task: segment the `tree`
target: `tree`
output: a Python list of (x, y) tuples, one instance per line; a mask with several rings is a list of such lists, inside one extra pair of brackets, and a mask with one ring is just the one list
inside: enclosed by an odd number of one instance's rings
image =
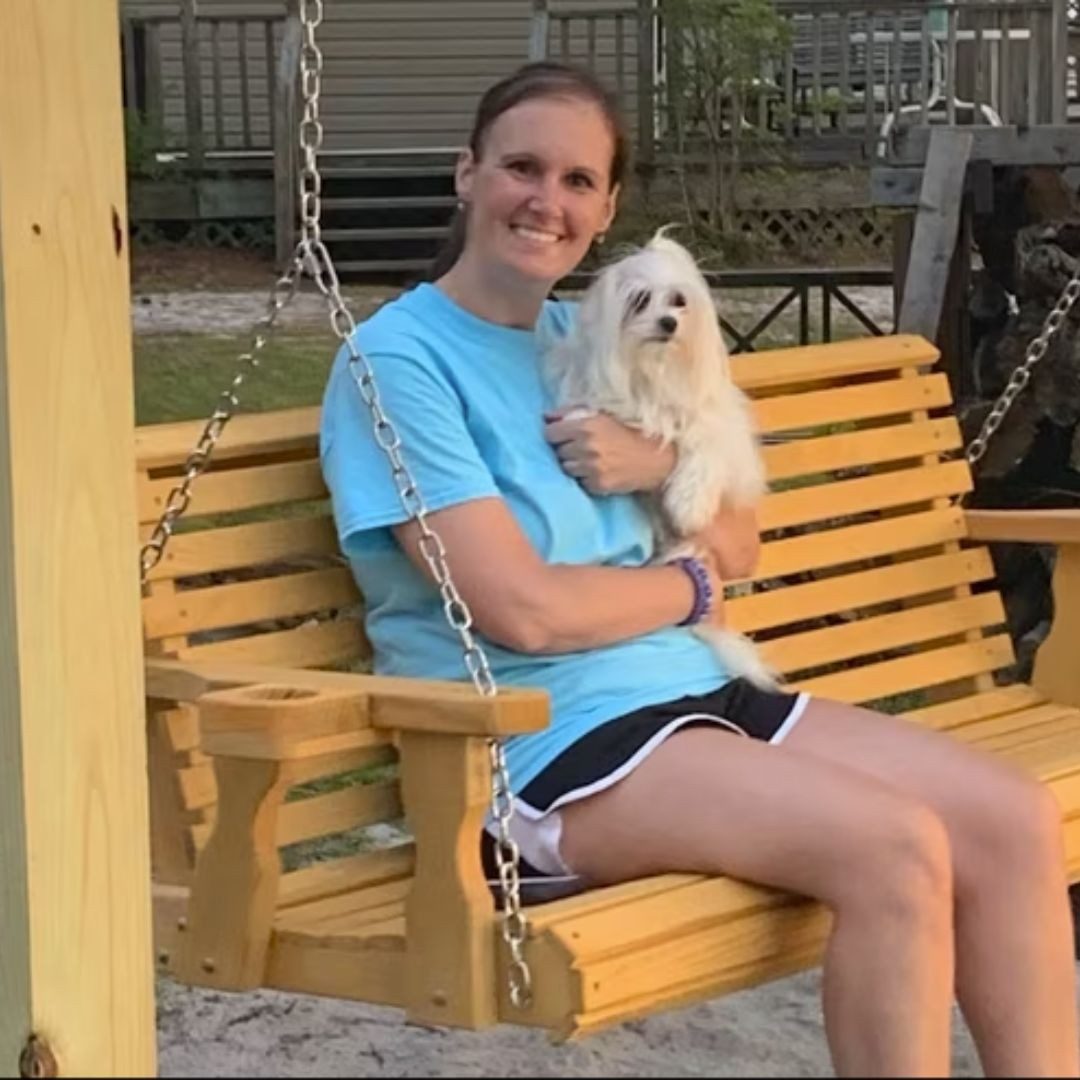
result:
[[(766, 125), (754, 121), (766, 111), (768, 96), (779, 94), (779, 72), (790, 41), (790, 26), (769, 0), (665, 0), (662, 7), (667, 69), (667, 115), (676, 148), (679, 174), (687, 216), (693, 227), (724, 235), (732, 227), (744, 150), (777, 141)], [(704, 183), (694, 182), (700, 167), (703, 163)]]

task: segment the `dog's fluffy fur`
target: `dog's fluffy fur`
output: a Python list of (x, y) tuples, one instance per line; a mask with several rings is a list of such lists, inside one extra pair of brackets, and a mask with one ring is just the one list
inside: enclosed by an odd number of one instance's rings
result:
[[(546, 372), (559, 405), (604, 413), (677, 447), (677, 464), (658, 498), (649, 501), (660, 557), (665, 560), (693, 551), (688, 539), (703, 530), (722, 506), (739, 507), (758, 503), (767, 486), (748, 400), (731, 380), (729, 362), (710, 290), (690, 253), (660, 230), (646, 246), (604, 267), (583, 298), (575, 330), (546, 350)], [(763, 686), (774, 687), (775, 679), (747, 637), (702, 624), (697, 632), (712, 643), (729, 669)]]

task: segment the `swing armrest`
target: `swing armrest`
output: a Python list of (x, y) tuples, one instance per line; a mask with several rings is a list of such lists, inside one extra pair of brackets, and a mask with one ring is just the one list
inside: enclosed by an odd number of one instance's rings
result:
[(1080, 543), (1080, 510), (1068, 509), (1052, 510), (981, 510), (967, 511), (965, 515), (971, 539), (986, 542), (1009, 542), (1054, 544), (1059, 545)]
[[(386, 728), (398, 728), (401, 804), (414, 838), (415, 859), (406, 910), (407, 945), (401, 1002), (414, 1019), (483, 1028), (498, 1019), (495, 918), (477, 843), (491, 799), (491, 783), (485, 734), (497, 727), (526, 731), (546, 718), (545, 694), (510, 694), (511, 703), (479, 699), (486, 710), (454, 713), (461, 695), (454, 694), (442, 723), (424, 718), (424, 712), (439, 714), (444, 698), (422, 682), (410, 694), (372, 691), (369, 677), (358, 677), (241, 684), (207, 691), (199, 699), (203, 750), (214, 759), (220, 801), (213, 831), (197, 863), (188, 930), (174, 966), (181, 979), (224, 988), (250, 989), (265, 983), (275, 909), (279, 907), (282, 873), (277, 847), (288, 833), (286, 792), (297, 783), (371, 764), (372, 753), (392, 742)], [(337, 817), (324, 828), (330, 833), (349, 823)], [(391, 803), (382, 809), (390, 820), (399, 812)], [(312, 838), (309, 819), (297, 837)], [(371, 823), (362, 806), (355, 824)], [(177, 675), (155, 664), (155, 675)]]
[[(253, 711), (260, 715), (258, 723), (268, 734), (268, 748), (284, 746), (279, 735), (286, 729), (308, 738), (369, 728), (476, 736), (507, 736), (542, 730), (548, 723), (548, 696), (544, 690), (504, 688), (493, 699), (479, 696), (472, 686), (464, 683), (209, 662), (150, 659), (146, 662), (146, 696), (181, 702), (196, 702), (207, 693), (241, 687), (270, 687)], [(313, 694), (326, 695), (338, 703), (332, 707), (349, 715), (338, 718), (338, 727), (330, 731), (297, 719), (302, 710), (295, 707), (298, 701)], [(290, 709), (288, 690), (292, 693)]]

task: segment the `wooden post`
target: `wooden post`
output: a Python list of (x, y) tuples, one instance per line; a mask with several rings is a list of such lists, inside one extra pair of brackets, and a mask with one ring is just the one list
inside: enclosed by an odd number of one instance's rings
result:
[(131, 332), (117, 0), (7, 0), (0, 37), (0, 1075), (156, 1076), (147, 794), (137, 568)]
[(1049, 635), (1039, 648), (1036, 655), (1032, 683), (1038, 690), (1052, 696), (1050, 700), (1080, 708), (1080, 674), (1077, 669), (1076, 657), (1077, 653), (1076, 644), (1080, 630), (1080, 544), (1061, 544), (1058, 548), (1053, 579), (1054, 617)]
[(482, 739), (408, 730), (400, 735), (404, 802), (407, 809), (427, 804), (425, 815), (409, 817), (417, 852), (414, 884), (407, 903), (408, 946), (406, 992), (408, 1015), (414, 1021), (481, 1028), (493, 1025), (498, 1019), (496, 972), (496, 915), (483, 874), (477, 841), (491, 800), (491, 774), (487, 749)]
[(956, 242), (949, 265), (936, 341), (941, 353), (940, 369), (945, 371), (950, 381), (954, 401), (962, 407), (969, 403), (975, 391), (973, 380), (973, 362), (971, 340), (971, 316), (968, 304), (970, 294), (972, 273), (973, 223), (972, 196), (963, 194), (960, 198), (960, 216), (957, 228)]
[(205, 142), (203, 128), (201, 56), (197, 16), (197, 0), (181, 0), (182, 53), (183, 59), (185, 108), (186, 146), (190, 170), (197, 173), (203, 170), (205, 159)]
[(970, 131), (937, 127), (931, 133), (909, 261), (906, 271), (902, 305), (896, 327), (900, 333), (916, 333), (936, 342), (942, 311), (945, 291), (958, 232), (966, 171), (973, 141)]
[(541, 61), (547, 58), (550, 22), (549, 7), (549, 0), (533, 0), (528, 53), (528, 60), (533, 61)]
[(654, 116), (655, 102), (655, 52), (654, 33), (655, 27), (654, 0), (638, 0), (638, 80), (637, 84), (638, 106), (637, 154), (639, 164), (649, 177), (651, 173), (655, 158), (655, 121)]
[(1068, 15), (1068, 0), (1054, 0), (1051, 15), (1051, 54), (1049, 68), (1052, 81), (1050, 107), (1052, 125), (1065, 125), (1067, 121), (1067, 85), (1069, 20)]
[(907, 270), (910, 259), (916, 216), (915, 212), (904, 210), (896, 215), (892, 224), (893, 252), (893, 276), (894, 312), (897, 313), (894, 323), (898, 321), (898, 316), (903, 306), (904, 289), (907, 277)]
[(273, 103), (273, 132), (275, 227), (275, 260), (279, 271), (284, 271), (294, 252), (297, 241), (299, 107), (298, 103), (300, 58), (303, 40), (303, 29), (296, 0), (290, 0), (275, 81)]

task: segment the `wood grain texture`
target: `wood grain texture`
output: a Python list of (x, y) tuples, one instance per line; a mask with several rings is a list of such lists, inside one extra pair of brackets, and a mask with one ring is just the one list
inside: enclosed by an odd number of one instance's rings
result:
[(1080, 667), (1078, 663), (1080, 634), (1080, 544), (1063, 545), (1058, 551), (1053, 580), (1054, 618), (1050, 633), (1038, 651), (1032, 681), (1039, 691), (1062, 703), (1080, 707)]
[(14, 0), (4, 5), (0, 35), (0, 565), (0, 1000), (0, 1073), (16, 1075), (18, 1053), (31, 1028), (50, 1044), (62, 1076), (156, 1076), (146, 754), (143, 719), (137, 571), (131, 330), (117, 0)]

